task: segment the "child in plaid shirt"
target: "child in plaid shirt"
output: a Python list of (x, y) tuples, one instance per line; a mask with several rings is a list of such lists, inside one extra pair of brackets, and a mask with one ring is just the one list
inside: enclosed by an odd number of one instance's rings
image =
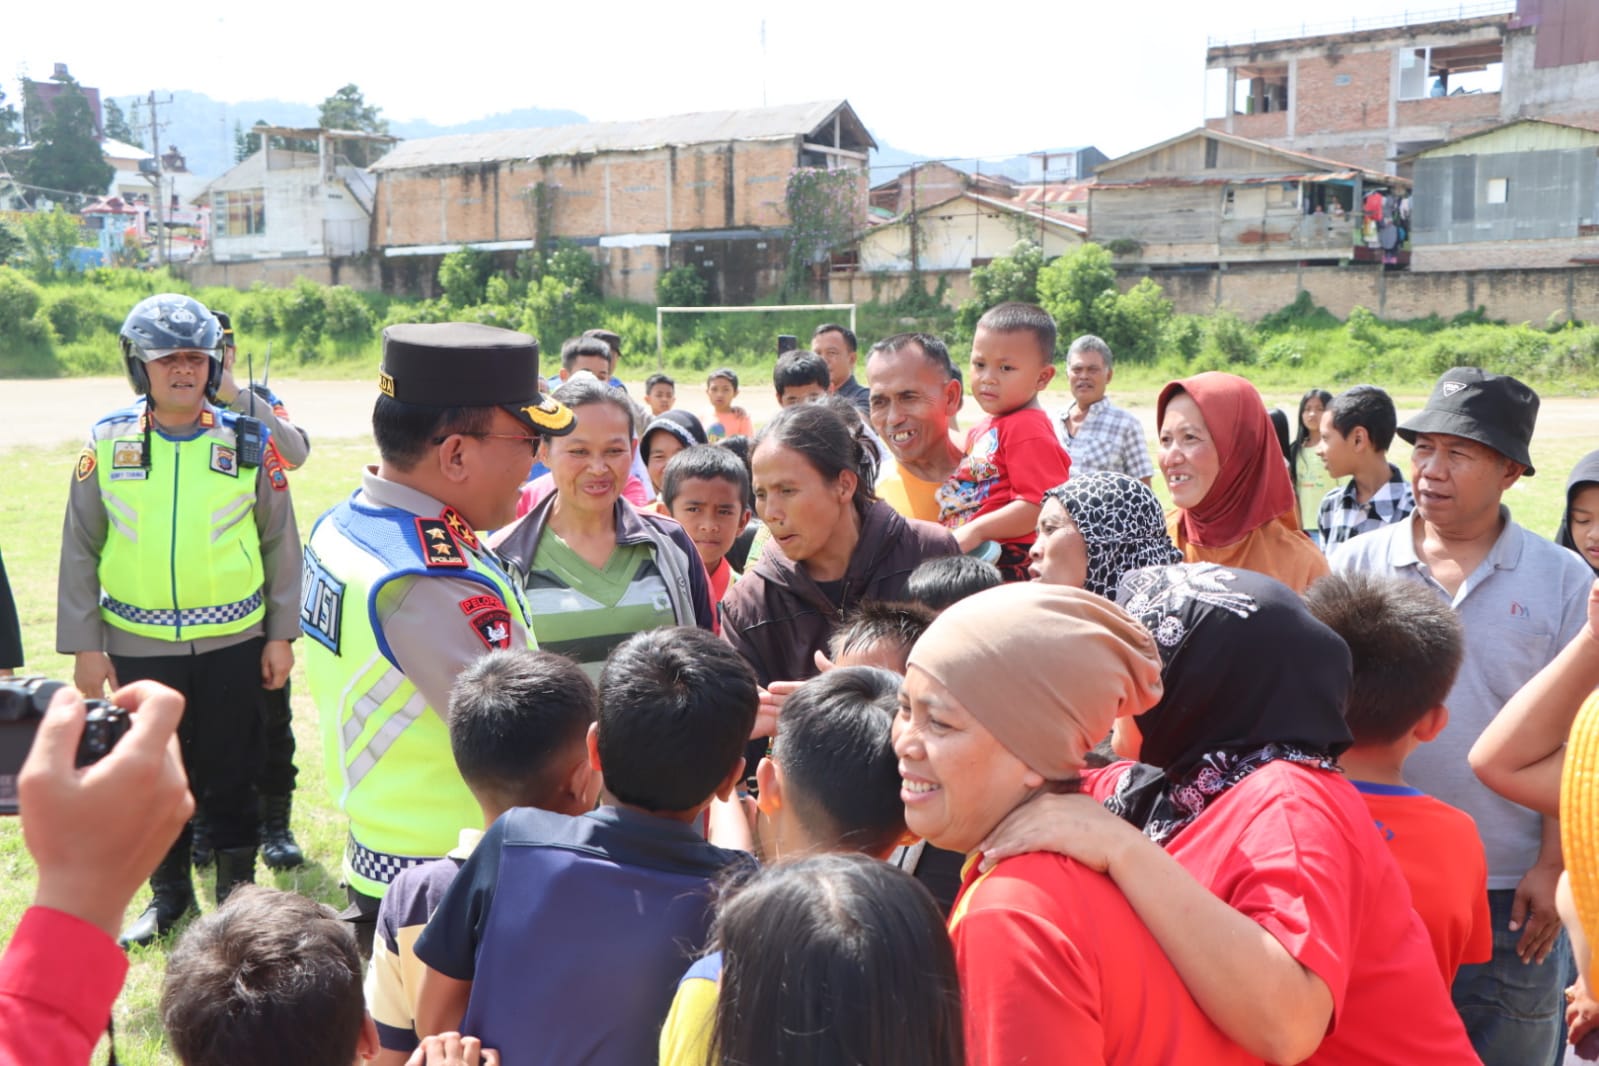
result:
[(1348, 483), (1327, 493), (1319, 504), (1318, 521), (1323, 551), (1327, 552), (1354, 537), (1408, 517), (1415, 508), (1412, 490), (1397, 467), (1387, 461), (1387, 452), (1395, 433), (1397, 418), (1394, 403), (1385, 391), (1373, 385), (1358, 385), (1336, 396), (1321, 415), (1321, 440), (1315, 450), (1332, 478), (1351, 477)]

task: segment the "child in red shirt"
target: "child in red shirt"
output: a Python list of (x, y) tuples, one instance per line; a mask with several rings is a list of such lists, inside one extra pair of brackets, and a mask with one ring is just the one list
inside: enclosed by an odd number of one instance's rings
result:
[(1006, 581), (1029, 581), (1028, 556), (1044, 492), (1066, 481), (1071, 463), (1037, 397), (1053, 378), (1056, 329), (1053, 319), (1038, 306), (1006, 302), (986, 312), (977, 325), (970, 362), (971, 391), (986, 416), (969, 431), (964, 456), (947, 482), (937, 492), (941, 523), (952, 530), (962, 551), (969, 552), (988, 540), (1000, 544), (999, 568)]
[(719, 618), (721, 598), (738, 575), (725, 557), (750, 518), (748, 470), (735, 453), (715, 445), (696, 445), (674, 455), (667, 463), (662, 477), (661, 500), (668, 514), (682, 525), (694, 543), (707, 572), (711, 587), (711, 596)]
[(1346, 719), (1355, 743), (1338, 757), (1340, 765), (1360, 793), (1411, 889), (1412, 901), (1428, 932), (1445, 982), (1451, 984), (1460, 965), (1489, 961), (1493, 948), (1485, 850), (1471, 816), (1405, 784), (1401, 766), (1416, 747), (1435, 738), (1449, 722), (1444, 702), (1457, 674), (1463, 647), (1459, 622), (1449, 605), (1421, 585), (1362, 573), (1342, 573), (1319, 580), (1305, 595), (1310, 612), (1345, 639), (1353, 658), (1353, 679)]

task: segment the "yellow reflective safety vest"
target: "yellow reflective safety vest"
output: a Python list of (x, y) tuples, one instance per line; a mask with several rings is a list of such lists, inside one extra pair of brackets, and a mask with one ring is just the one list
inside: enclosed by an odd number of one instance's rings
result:
[[(332, 795), (351, 821), (343, 871), (349, 884), (366, 895), (380, 898), (402, 868), (445, 855), (456, 845), (460, 828), (480, 825), (482, 813), (455, 766), (443, 709), (433, 709), (400, 668), (378, 623), (378, 595), (387, 583), (403, 576), (441, 576), (477, 582), (521, 616), (533, 647), (526, 608), (516, 587), (487, 552), (473, 549), (450, 532), (447, 522), (398, 509), (359, 504), (354, 495), (319, 518), (305, 547), (301, 618), (303, 658), (319, 715), (325, 765)], [(453, 562), (441, 568), (441, 551)]]
[[(264, 577), (258, 531), (254, 518), (257, 484), (256, 469), (239, 469), (234, 413), (204, 408), (195, 437), (177, 441), (145, 428), (149, 416), (142, 402), (103, 418), (93, 429), (94, 471), (106, 512), (108, 534), (97, 565), (101, 589), (100, 614), (107, 624), (134, 634), (175, 642), (231, 635), (246, 630), (265, 618)], [(80, 479), (89, 458), (80, 458)]]

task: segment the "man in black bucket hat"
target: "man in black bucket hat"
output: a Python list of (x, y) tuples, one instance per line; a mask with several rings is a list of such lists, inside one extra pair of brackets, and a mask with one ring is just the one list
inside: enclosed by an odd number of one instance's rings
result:
[(307, 675), (319, 713), (331, 790), (350, 820), (344, 867), (357, 932), (368, 952), (378, 902), (399, 870), (449, 853), (463, 828), (480, 828), (481, 811), (455, 768), (444, 716), (454, 678), (466, 665), (491, 650), (534, 646), (522, 593), (480, 535), (509, 523), (541, 439), (571, 432), (574, 414), (538, 389), (538, 343), (527, 335), (475, 323), (394, 325), (386, 329), (372, 426), (381, 461), (365, 471), (359, 491), (318, 519), (306, 546), (301, 628), (308, 638)]
[(1411, 473), (1417, 509), (1410, 518), (1348, 541), (1328, 558), (1334, 571), (1367, 571), (1421, 583), (1455, 607), (1465, 634), (1465, 654), (1456, 683), (1446, 699), (1450, 722), (1436, 740), (1417, 749), (1404, 766), (1405, 782), (1473, 816), (1485, 846), (1494, 952), (1490, 961), (1460, 967), (1452, 992), (1477, 1052), (1488, 1066), (1554, 1061), (1562, 1036), (1564, 974), (1571, 952), (1554, 907), (1554, 888), (1562, 867), (1558, 824), (1491, 792), (1478, 781), (1467, 761), (1468, 751), (1507, 699), (1555, 657), (1582, 628), (1592, 573), (1582, 559), (1514, 523), (1502, 497), (1523, 476), (1535, 472), (1529, 450), (1539, 404), (1535, 391), (1513, 377), (1460, 366), (1442, 374), (1423, 409), (1396, 429), (1412, 446)]

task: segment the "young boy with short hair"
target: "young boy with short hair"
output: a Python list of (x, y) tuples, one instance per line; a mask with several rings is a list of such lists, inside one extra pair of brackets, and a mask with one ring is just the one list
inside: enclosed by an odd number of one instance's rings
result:
[[(906, 835), (901, 783), (890, 736), (897, 709), (899, 678), (878, 668), (852, 667), (832, 670), (806, 682), (786, 700), (769, 755), (758, 764), (764, 852), (770, 862), (830, 851), (856, 851), (885, 860)], [(659, 1041), (659, 1063), (663, 1066), (703, 1066), (707, 1061), (722, 960), (718, 951), (697, 960), (682, 977)]]
[(252, 885), (237, 887), (224, 906), (191, 924), (167, 957), (159, 1007), (168, 1044), (182, 1066), (345, 1066), (371, 1059), (378, 1051), (377, 1037), (363, 1004), (360, 960), (354, 935), (332, 909), (298, 894)]
[(830, 372), (826, 361), (811, 351), (790, 351), (779, 357), (773, 370), (773, 385), (780, 407), (789, 407), (804, 403), (819, 402), (829, 395)]
[(693, 541), (709, 576), (712, 603), (718, 605), (737, 575), (725, 556), (750, 520), (748, 467), (733, 451), (714, 445), (697, 445), (677, 453), (668, 461), (662, 478), (661, 495), (668, 514), (682, 525)]
[(1392, 577), (1355, 572), (1333, 574), (1314, 583), (1304, 597), (1312, 614), (1342, 637), (1352, 653), (1353, 677), (1346, 720), (1355, 743), (1338, 759), (1347, 776), (1361, 793), (1411, 887), (1412, 901), (1432, 940), (1443, 980), (1449, 985), (1462, 964), (1488, 961), (1494, 951), (1487, 890), (1487, 859), (1474, 821), (1469, 815), (1405, 784), (1402, 764), (1420, 744), (1433, 740), (1449, 722), (1444, 701), (1453, 684), (1463, 655), (1463, 634), (1451, 605), (1424, 586)]
[(942, 524), (951, 529), (962, 552), (970, 552), (986, 541), (998, 542), (1001, 552), (996, 564), (1006, 582), (1029, 581), (1029, 554), (1044, 493), (1067, 480), (1071, 462), (1037, 396), (1054, 377), (1056, 326), (1050, 315), (1038, 306), (1013, 302), (998, 305), (981, 316), (974, 335), (970, 366), (970, 389), (986, 416), (969, 431), (964, 457), (937, 494)]
[(675, 406), (675, 380), (664, 373), (654, 373), (645, 379), (645, 395), (652, 417), (661, 415)]
[(910, 600), (939, 612), (972, 595), (1003, 583), (1001, 575), (993, 564), (971, 555), (954, 555), (925, 560), (907, 578), (907, 595)]
[[(464, 781), (480, 805), (486, 827), (512, 807), (535, 807), (575, 817), (593, 808), (599, 783), (588, 761), (587, 734), (596, 717), (597, 696), (592, 682), (574, 661), (552, 652), (517, 649), (489, 652), (461, 672), (453, 686), (448, 717), (452, 753)], [(366, 996), (382, 1049), (373, 1066), (403, 1066), (418, 1045), (415, 1023), (421, 965), (414, 952), (415, 942), (484, 832), (482, 827), (462, 827), (457, 848), (445, 857), (402, 870), (392, 883), (378, 912), (372, 958), (367, 975)]]
[(828, 654), (833, 667), (871, 666), (905, 676), (910, 650), (936, 617), (936, 612), (918, 603), (864, 600), (834, 631), (829, 641)]
[(714, 442), (730, 436), (754, 436), (753, 421), (745, 409), (734, 404), (740, 389), (738, 374), (728, 366), (711, 371), (707, 378), (706, 391), (712, 410), (705, 422), (708, 438)]
[(599, 720), (587, 733), (588, 762), (603, 779), (600, 807), (576, 819), (528, 807), (513, 808), (494, 823), (457, 876), (415, 947), (424, 965), (417, 1032), (465, 1031), (500, 1049), (513, 1049), (520, 1064), (649, 1063), (686, 959), (704, 946), (709, 928), (712, 884), (727, 868), (749, 862), (748, 855), (711, 846), (695, 827), (712, 798), (729, 798), (743, 775), (743, 752), (754, 725), (758, 698), (754, 672), (732, 647), (705, 630), (670, 626), (638, 633), (613, 650), (601, 674)]
[(1412, 490), (1399, 470), (1385, 458), (1396, 431), (1397, 417), (1393, 401), (1383, 389), (1372, 385), (1357, 385), (1336, 396), (1321, 415), (1320, 440), (1315, 450), (1332, 478), (1351, 477), (1348, 483), (1325, 494), (1318, 508), (1318, 524), (1324, 553), (1354, 537), (1408, 517), (1415, 508)]

